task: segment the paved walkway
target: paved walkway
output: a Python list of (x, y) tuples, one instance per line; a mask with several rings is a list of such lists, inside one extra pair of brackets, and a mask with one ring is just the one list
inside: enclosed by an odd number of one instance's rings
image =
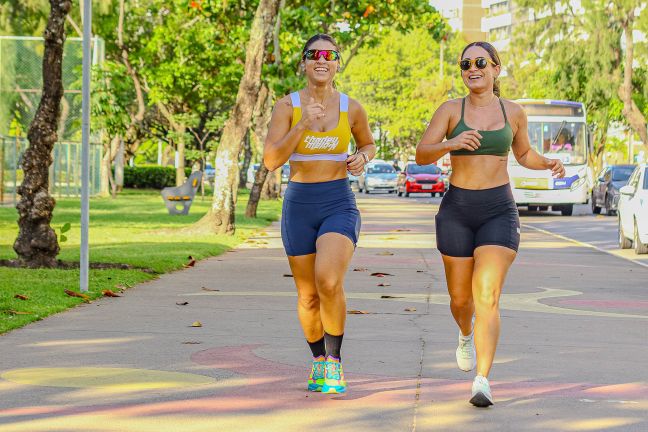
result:
[[(285, 432), (313, 430), (350, 431), (648, 431), (648, 333), (647, 268), (533, 230), (524, 231), (521, 252), (508, 280), (502, 300), (502, 337), (491, 379), (496, 406), (482, 411), (467, 404), (473, 375), (457, 370), (454, 360), (457, 330), (450, 316), (441, 260), (434, 246), (433, 205), (391, 197), (358, 197), (363, 217), (363, 236), (347, 277), (348, 309), (367, 313), (348, 315), (343, 354), (350, 392), (345, 396), (315, 394), (304, 391), (309, 355), (295, 313), (296, 295), (276, 224), (235, 251), (198, 263), (194, 269), (173, 273), (127, 291), (122, 298), (105, 298), (0, 337), (0, 432), (246, 431)], [(385, 277), (370, 276), (374, 272), (390, 273)], [(200, 320), (202, 327), (190, 326)]]

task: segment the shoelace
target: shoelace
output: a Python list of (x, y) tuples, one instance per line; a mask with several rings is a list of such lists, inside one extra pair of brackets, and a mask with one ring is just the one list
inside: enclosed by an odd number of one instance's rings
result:
[(324, 362), (322, 361), (315, 361), (313, 362), (312, 373), (312, 377), (315, 378), (323, 378), (324, 376)]
[(459, 346), (462, 357), (467, 358), (472, 357), (472, 340), (470, 339), (465, 339), (461, 338), (460, 345), (461, 346)]
[(341, 364), (333, 362), (328, 363), (328, 364), (326, 368), (327, 372), (327, 377), (331, 379), (341, 380), (340, 371), (340, 365)]

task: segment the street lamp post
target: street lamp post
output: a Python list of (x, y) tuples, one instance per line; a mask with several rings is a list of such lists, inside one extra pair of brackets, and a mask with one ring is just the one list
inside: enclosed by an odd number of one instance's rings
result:
[(90, 125), (90, 103), (91, 49), (92, 5), (91, 0), (83, 0), (83, 58), (82, 65), (83, 69), (82, 92), (82, 151), (81, 160), (82, 164), (81, 183), (81, 234), (80, 257), (80, 292), (88, 292), (89, 278), (89, 176), (89, 147)]

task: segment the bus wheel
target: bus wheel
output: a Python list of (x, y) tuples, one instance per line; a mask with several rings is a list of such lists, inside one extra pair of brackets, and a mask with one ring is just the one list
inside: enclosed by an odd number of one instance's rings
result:
[(569, 205), (564, 205), (560, 207), (561, 214), (564, 216), (571, 216), (573, 212), (573, 204), (567, 204)]
[(591, 200), (591, 205), (593, 214), (600, 214), (601, 212), (601, 207), (600, 207), (596, 205), (596, 201), (594, 197), (594, 193), (592, 193)]

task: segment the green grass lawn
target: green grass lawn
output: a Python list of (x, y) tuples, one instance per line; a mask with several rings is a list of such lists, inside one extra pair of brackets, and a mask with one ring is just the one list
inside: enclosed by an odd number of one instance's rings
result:
[[(210, 209), (211, 195), (207, 193), (203, 202), (199, 195), (192, 205), (189, 216), (170, 216), (157, 190), (126, 190), (116, 198), (93, 198), (90, 203), (90, 262), (122, 263), (152, 269), (159, 274), (181, 268), (190, 254), (197, 260), (219, 254), (242, 242), (256, 230), (278, 219), (281, 209), (280, 201), (263, 201), (258, 205), (258, 218), (252, 219), (243, 216), (248, 197), (248, 191), (240, 191), (237, 204), (236, 235), (230, 236), (179, 233), (179, 229), (186, 227), (199, 220)], [(79, 270), (16, 269), (0, 267), (0, 334), (74, 306), (83, 300), (65, 295), (64, 289), (79, 291)], [(51, 226), (57, 230), (66, 223), (71, 223), (72, 229), (66, 233), (68, 240), (62, 244), (58, 258), (65, 261), (78, 261), (80, 238), (80, 201), (74, 198), (58, 198)], [(98, 298), (105, 289), (118, 290), (118, 286), (130, 286), (157, 277), (153, 274), (137, 270), (90, 270), (90, 290), (88, 294), (91, 298)], [(17, 234), (17, 213), (14, 207), (0, 207), (0, 259), (16, 259), (12, 246)], [(15, 299), (16, 293), (28, 296), (29, 300)]]

